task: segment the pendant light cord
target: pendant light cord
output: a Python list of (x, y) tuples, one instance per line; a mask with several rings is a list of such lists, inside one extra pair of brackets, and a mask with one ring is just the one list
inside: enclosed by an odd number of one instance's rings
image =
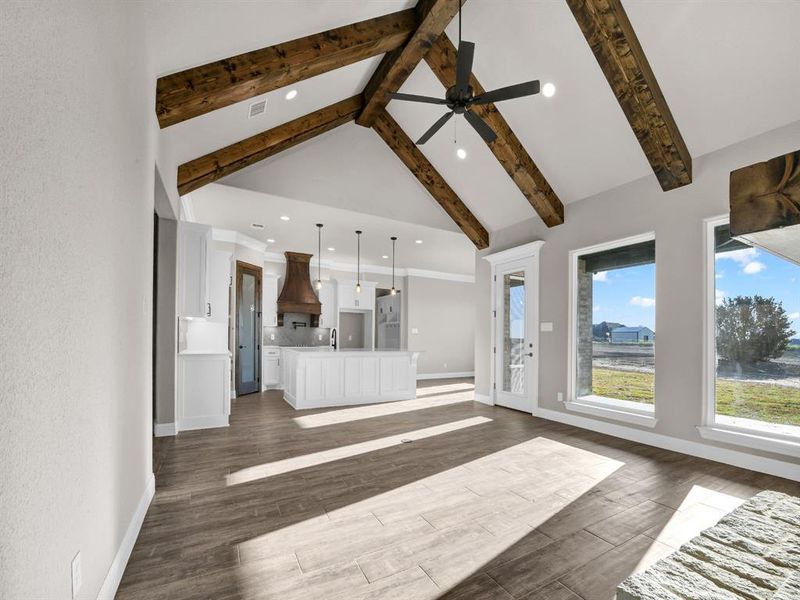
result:
[(461, 39), (461, 25), (462, 21), (461, 16), (461, 11), (463, 0), (459, 0), (458, 20), (459, 34), (459, 45), (460, 47)]

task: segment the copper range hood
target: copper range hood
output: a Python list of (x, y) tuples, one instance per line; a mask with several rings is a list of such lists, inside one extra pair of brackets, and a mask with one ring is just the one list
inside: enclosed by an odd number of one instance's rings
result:
[(278, 315), (278, 324), (282, 326), (284, 313), (311, 314), (311, 327), (318, 326), (321, 309), (321, 304), (313, 288), (310, 277), (310, 261), (313, 255), (286, 251), (285, 255), (286, 259), (286, 272), (285, 281), (277, 303)]

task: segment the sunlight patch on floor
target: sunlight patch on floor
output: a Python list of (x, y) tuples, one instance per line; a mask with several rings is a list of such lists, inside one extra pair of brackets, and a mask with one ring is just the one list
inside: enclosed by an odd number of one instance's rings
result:
[(655, 540), (676, 549), (696, 536), (702, 531), (715, 525), (724, 516), (743, 503), (745, 499), (698, 485), (693, 485), (681, 502), (677, 510), (659, 532), (650, 533)]
[(465, 399), (462, 395), (457, 397), (433, 398), (424, 399), (420, 398), (410, 400), (360, 406), (328, 411), (314, 414), (296, 417), (292, 420), (301, 428), (311, 428), (327, 426), (378, 417), (393, 415), (420, 410), (445, 406), (472, 401), (472, 398)]
[(490, 422), (490, 418), (478, 416), (382, 438), (344, 446), (323, 451), (245, 468), (234, 472), (226, 476), (226, 484), (229, 486), (241, 484), (295, 471), (399, 445), (405, 440), (415, 441)]
[[(373, 593), (420, 569), (439, 587), (420, 589), (418, 598), (435, 598), (486, 565), (521, 546), (530, 551), (552, 541), (536, 530), (625, 464), (620, 461), (543, 437), (537, 437), (343, 506), (333, 506), (309, 518), (238, 544), (242, 564), (257, 560), (260, 568), (270, 570), (273, 560), (277, 576), (261, 584), (260, 592), (279, 593), (289, 580), (295, 586), (313, 585), (314, 577), (342, 586), (340, 590), (327, 590), (331, 597), (347, 598), (347, 586), (365, 576)], [(231, 483), (249, 481), (280, 472), (393, 445), (403, 438), (429, 437), (452, 429), (469, 427), (490, 420), (478, 417), (323, 453), (239, 471), (231, 477)], [(342, 562), (344, 557), (355, 557), (355, 562)], [(295, 565), (289, 557), (297, 556)]]

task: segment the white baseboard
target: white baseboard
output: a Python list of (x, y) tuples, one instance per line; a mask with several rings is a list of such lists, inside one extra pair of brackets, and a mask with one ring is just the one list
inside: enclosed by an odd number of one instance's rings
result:
[(465, 378), (474, 377), (474, 371), (470, 371), (466, 372), (453, 372), (439, 373), (417, 374), (417, 380), (447, 379), (456, 378)]
[(145, 489), (118, 549), (110, 568), (104, 580), (97, 597), (98, 600), (113, 600), (116, 593), (142, 525), (144, 519), (155, 492), (155, 479), (153, 474), (151, 473)]
[(494, 402), (491, 400), (491, 396), (482, 394), (475, 393), (474, 396), (475, 401), (480, 402), (486, 405), (493, 406)]
[(158, 423), (154, 422), (154, 436), (157, 437), (173, 436), (177, 434), (177, 424), (173, 422), (171, 423)]
[(178, 424), (178, 430), (182, 431), (202, 429), (224, 427), (229, 427), (229, 416), (202, 416), (200, 417), (193, 417), (181, 419)]
[(677, 438), (661, 434), (556, 411), (549, 409), (537, 408), (533, 414), (534, 416), (567, 424), (624, 439), (697, 457), (772, 475), (800, 482), (800, 471), (797, 464), (759, 456), (743, 452)]

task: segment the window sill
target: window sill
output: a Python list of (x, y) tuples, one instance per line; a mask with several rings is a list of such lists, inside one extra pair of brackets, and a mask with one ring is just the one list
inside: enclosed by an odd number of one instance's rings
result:
[(704, 439), (731, 444), (774, 453), (800, 458), (800, 438), (793, 440), (783, 436), (772, 435), (766, 432), (755, 429), (743, 429), (717, 423), (709, 426), (701, 426), (697, 428), (700, 434)]
[(653, 406), (598, 396), (584, 396), (575, 400), (564, 402), (565, 407), (569, 410), (652, 428), (657, 424)]

